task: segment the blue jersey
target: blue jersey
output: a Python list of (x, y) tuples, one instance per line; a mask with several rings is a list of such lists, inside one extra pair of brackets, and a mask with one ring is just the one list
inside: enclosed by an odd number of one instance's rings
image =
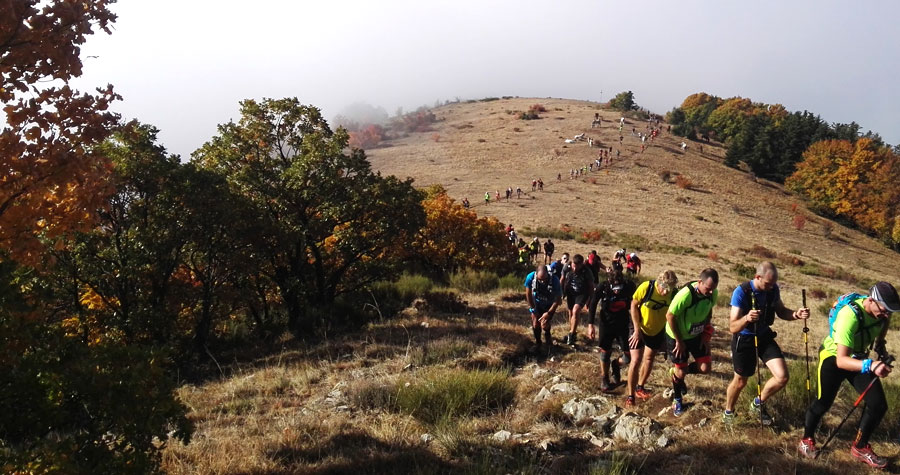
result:
[[(767, 291), (757, 290), (752, 279), (749, 283), (757, 302), (757, 307), (762, 313), (756, 325), (760, 335), (765, 335), (772, 331), (770, 326), (774, 319), (775, 313), (775, 303), (780, 300), (780, 289), (776, 283), (771, 290)], [(731, 300), (731, 306), (740, 308), (743, 315), (751, 310), (752, 306), (751, 296), (745, 292), (744, 285), (739, 285), (733, 292)], [(739, 333), (745, 335), (754, 335), (754, 325), (749, 325)]]
[(560, 281), (557, 277), (551, 275), (549, 283), (544, 283), (535, 278), (535, 272), (533, 271), (525, 278), (524, 287), (531, 288), (534, 299), (536, 305), (544, 309), (549, 308), (557, 298), (561, 298), (562, 292)]

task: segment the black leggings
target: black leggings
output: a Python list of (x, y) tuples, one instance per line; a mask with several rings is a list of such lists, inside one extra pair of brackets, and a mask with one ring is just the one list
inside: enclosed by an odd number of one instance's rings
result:
[[(813, 438), (817, 427), (822, 417), (831, 407), (843, 381), (849, 381), (858, 393), (862, 392), (876, 376), (871, 373), (867, 374), (839, 369), (834, 355), (821, 360), (818, 373), (818, 398), (811, 404), (806, 413), (804, 438)], [(881, 421), (887, 410), (887, 404), (884, 392), (880, 381), (875, 381), (864, 398), (865, 405), (859, 425), (859, 436), (855, 443), (858, 448), (866, 447), (870, 437)]]

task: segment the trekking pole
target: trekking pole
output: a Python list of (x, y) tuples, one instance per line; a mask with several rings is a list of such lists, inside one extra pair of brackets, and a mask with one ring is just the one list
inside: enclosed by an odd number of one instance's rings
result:
[[(758, 338), (758, 319), (754, 324), (754, 343), (756, 356), (757, 376), (757, 398), (762, 406), (761, 393), (761, 371), (760, 367), (761, 365), (759, 353)], [(751, 300), (752, 310), (759, 310), (757, 300), (754, 294), (751, 291)], [(763, 409), (760, 407), (760, 422), (764, 427), (763, 416)]]
[[(820, 449), (816, 453), (815, 458), (824, 451), (827, 446), (843, 425), (849, 418), (863, 399), (874, 383), (880, 379), (874, 373), (877, 366), (871, 370), (873, 374), (873, 379), (859, 396), (848, 413), (840, 422), (838, 426), (834, 429), (829, 437)], [(884, 360), (879, 362), (879, 366), (883, 364), (890, 367), (895, 357), (888, 355)]]
[[(806, 379), (807, 401), (807, 408), (811, 403), (811, 390), (810, 379), (809, 358), (808, 337), (809, 329), (807, 323), (808, 319), (804, 319), (803, 333), (806, 356)], [(802, 289), (802, 307), (806, 309), (806, 293), (805, 289)]]

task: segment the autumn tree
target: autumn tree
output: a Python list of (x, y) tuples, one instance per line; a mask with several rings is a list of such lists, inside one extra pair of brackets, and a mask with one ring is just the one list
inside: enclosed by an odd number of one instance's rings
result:
[(194, 162), (225, 177), (234, 194), (245, 197), (250, 206), (255, 232), (251, 239), (258, 266), (277, 286), (288, 315), (288, 326), (295, 331), (306, 330), (312, 322), (308, 309), (314, 305), (329, 307), (339, 295), (353, 292), (394, 273), (399, 262), (396, 256), (424, 222), (420, 193), (413, 188), (411, 182), (373, 172), (362, 150), (348, 148), (348, 135), (342, 128), (333, 133), (317, 108), (300, 104), (296, 99), (266, 100), (260, 102), (249, 100), (241, 102), (241, 120), (218, 126), (218, 134), (193, 154)]
[(96, 146), (103, 141), (117, 122), (116, 114), (108, 112), (109, 103), (118, 98), (109, 85), (93, 94), (82, 93), (68, 86), (68, 81), (83, 74), (79, 48), (90, 35), (98, 31), (109, 33), (115, 15), (108, 9), (112, 1), (94, 0), (2, 0), (0, 4), (0, 97), (6, 121), (0, 130), (0, 167), (3, 171), (0, 180), (0, 245), (21, 260), (34, 260), (39, 253), (38, 235), (54, 235), (69, 229), (90, 224), (108, 188), (106, 181), (110, 167)]
[(426, 222), (416, 235), (412, 243), (413, 259), (432, 275), (442, 277), (463, 268), (480, 269), (489, 269), (496, 272), (505, 270), (515, 259), (514, 249), (509, 243), (502, 225), (495, 217), (478, 217), (476, 213), (455, 202), (441, 186), (434, 186), (426, 189), (426, 197), (422, 203), (426, 217)]
[(888, 147), (882, 146), (870, 139), (864, 138), (853, 142), (846, 140), (828, 140), (815, 143), (803, 154), (804, 160), (797, 164), (796, 170), (786, 181), (786, 186), (807, 199), (811, 206), (819, 212), (851, 221), (864, 230), (879, 236), (888, 243), (896, 247), (898, 240), (894, 238), (897, 217), (900, 212), (900, 194), (894, 185), (900, 177), (900, 160)]

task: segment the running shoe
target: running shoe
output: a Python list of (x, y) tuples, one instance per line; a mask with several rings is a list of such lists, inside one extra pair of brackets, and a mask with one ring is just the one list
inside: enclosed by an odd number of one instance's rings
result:
[(733, 425), (736, 416), (734, 412), (730, 412), (726, 410), (726, 411), (723, 412), (723, 418), (722, 416), (723, 422), (727, 425)]
[(684, 412), (683, 404), (681, 399), (679, 398), (675, 398), (674, 400), (673, 398), (672, 411), (674, 416), (676, 417), (680, 417)]
[(803, 456), (810, 459), (815, 459), (818, 451), (816, 447), (815, 442), (812, 438), (802, 438), (798, 445), (798, 452)]
[(858, 448), (854, 445), (851, 446), (851, 455), (855, 458), (865, 463), (874, 468), (881, 469), (885, 468), (887, 464), (887, 460), (883, 457), (879, 456), (872, 451), (871, 447), (867, 444), (864, 448)]
[(764, 426), (769, 426), (773, 424), (773, 419), (768, 413), (765, 408), (765, 403), (760, 402), (758, 398), (754, 398), (750, 405), (750, 410), (752, 414), (759, 418)]
[(630, 409), (634, 407), (635, 405), (635, 400), (634, 396), (627, 396), (625, 401), (624, 406), (626, 409)]
[(652, 393), (650, 391), (643, 387), (638, 387), (635, 391), (635, 395), (638, 399), (645, 400), (649, 399), (652, 397)]

